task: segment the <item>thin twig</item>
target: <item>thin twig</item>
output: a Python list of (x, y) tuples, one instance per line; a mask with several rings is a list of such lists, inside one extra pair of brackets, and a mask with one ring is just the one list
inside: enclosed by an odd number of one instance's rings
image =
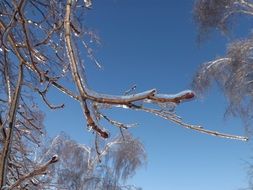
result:
[(248, 139), (248, 137), (242, 136), (234, 135), (223, 133), (218, 132), (216, 131), (205, 129), (204, 128), (200, 126), (192, 125), (185, 123), (183, 121), (170, 116), (170, 115), (165, 114), (159, 110), (148, 108), (136, 106), (133, 105), (132, 108), (136, 110), (139, 110), (156, 115), (163, 118), (167, 120), (169, 120), (177, 124), (179, 124), (179, 126), (189, 129), (190, 129), (203, 133), (210, 135), (219, 137), (224, 138), (239, 140), (243, 141), (247, 141)]

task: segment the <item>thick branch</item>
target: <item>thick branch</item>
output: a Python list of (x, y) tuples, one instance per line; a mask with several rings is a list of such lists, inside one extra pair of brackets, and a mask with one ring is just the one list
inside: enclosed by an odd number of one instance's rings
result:
[(33, 177), (46, 173), (47, 169), (48, 171), (48, 166), (52, 164), (57, 162), (59, 159), (57, 155), (54, 155), (48, 162), (43, 165), (36, 168), (31, 172), (22, 176), (13, 184), (8, 188), (11, 190), (16, 188), (14, 187), (18, 187), (21, 183), (30, 179)]
[(75, 82), (77, 88), (82, 99), (89, 99), (96, 102), (100, 103), (115, 104), (128, 105), (133, 102), (143, 100), (150, 100), (156, 102), (170, 102), (179, 103), (181, 99), (187, 98), (194, 97), (194, 93), (193, 95), (192, 91), (190, 96), (185, 96), (174, 98), (169, 97), (171, 96), (165, 97), (164, 95), (161, 99), (157, 93), (155, 89), (152, 89), (144, 92), (131, 95), (119, 96), (109, 95), (105, 94), (101, 94), (93, 91), (88, 88), (86, 83), (82, 78), (78, 68), (78, 64), (77, 55), (75, 55), (75, 48), (73, 42), (72, 44), (71, 25), (71, 19), (70, 21), (71, 13), (71, 8), (72, 2), (71, 0), (67, 0), (66, 11), (64, 23), (65, 33), (65, 39), (67, 51), (71, 68), (72, 75)]
[(23, 65), (24, 64), (20, 63), (19, 68), (19, 74), (16, 87), (13, 98), (12, 99), (8, 116), (8, 131), (7, 136), (5, 140), (3, 149), (1, 157), (0, 170), (1, 179), (0, 183), (0, 187), (2, 187), (6, 185), (7, 170), (8, 166), (8, 162), (11, 146), (12, 141), (13, 131), (15, 124), (17, 109), (19, 104), (20, 94), (22, 86), (23, 76)]

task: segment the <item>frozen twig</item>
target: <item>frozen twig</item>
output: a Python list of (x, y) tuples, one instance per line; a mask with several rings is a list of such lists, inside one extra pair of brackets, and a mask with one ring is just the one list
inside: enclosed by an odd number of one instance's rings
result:
[(243, 141), (247, 141), (248, 139), (248, 137), (242, 136), (234, 135), (223, 133), (218, 132), (216, 131), (205, 129), (203, 127), (195, 125), (191, 125), (183, 122), (181, 119), (174, 117), (171, 115), (161, 110), (159, 110), (148, 108), (132, 105), (133, 109), (138, 110), (144, 111), (158, 116), (167, 120), (169, 120), (177, 124), (179, 124), (179, 126), (189, 129), (190, 129), (203, 133), (210, 135), (219, 137), (224, 138), (239, 140)]
[(39, 93), (38, 94), (42, 97), (42, 99), (45, 103), (50, 109), (56, 109), (63, 108), (64, 106), (64, 104), (58, 105), (56, 106), (49, 103), (46, 97), (46, 93), (48, 92), (48, 87), (49, 89), (50, 82), (49, 82), (46, 87), (43, 91), (41, 91), (37, 88), (34, 88), (35, 91)]

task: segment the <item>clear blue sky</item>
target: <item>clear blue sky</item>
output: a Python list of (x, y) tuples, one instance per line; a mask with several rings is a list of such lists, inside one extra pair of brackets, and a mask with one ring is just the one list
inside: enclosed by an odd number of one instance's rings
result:
[[(87, 25), (95, 30), (100, 36), (102, 43), (101, 47), (95, 50), (96, 55), (104, 67), (99, 71), (95, 66), (89, 63), (86, 67), (88, 75), (88, 81), (91, 87), (99, 92), (121, 94), (132, 85), (136, 83), (138, 91), (155, 88), (163, 93), (176, 93), (182, 90), (189, 89), (192, 77), (200, 64), (224, 53), (228, 39), (215, 33), (211, 39), (200, 47), (196, 42), (197, 30), (192, 18), (192, 12), (193, 0), (172, 1), (164, 0), (106, 0), (100, 1), (94, 0), (94, 7), (87, 15)], [(139, 186), (146, 190), (234, 190), (247, 186), (247, 166), (246, 161), (250, 161), (252, 142), (247, 143), (233, 140), (220, 139), (182, 128), (172, 123), (150, 115), (117, 109), (111, 112), (114, 118), (122, 121), (139, 123), (139, 127), (131, 130), (135, 136), (141, 139), (145, 146), (148, 157), (148, 161), (146, 167), (141, 168), (129, 183)], [(176, 110), (188, 123), (199, 124), (206, 128), (237, 134), (244, 134), (242, 123), (237, 119), (223, 120), (226, 102), (217, 88), (213, 88), (208, 95), (202, 99), (180, 105)], [(47, 111), (46, 124), (50, 135), (54, 135), (64, 130), (74, 139), (84, 144), (92, 136), (84, 129), (85, 123), (79, 105), (63, 95), (52, 91), (52, 102), (66, 102), (66, 109), (62, 111)]]

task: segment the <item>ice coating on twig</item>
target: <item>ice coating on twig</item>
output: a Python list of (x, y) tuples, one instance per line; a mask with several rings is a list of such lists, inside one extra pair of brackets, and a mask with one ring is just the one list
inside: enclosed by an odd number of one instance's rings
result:
[(86, 91), (88, 96), (97, 98), (98, 99), (110, 99), (117, 100), (122, 101), (120, 100), (132, 101), (136, 101), (144, 99), (155, 94), (156, 93), (156, 89), (153, 89), (145, 91), (140, 93), (127, 95), (121, 95), (123, 96), (117, 95), (111, 95), (98, 93), (94, 91), (87, 88), (85, 89)]
[(191, 90), (186, 90), (182, 91), (176, 94), (155, 94), (155, 99), (156, 97), (158, 101), (160, 98), (160, 101), (164, 102), (168, 101), (175, 100), (176, 103), (181, 103), (181, 102), (190, 100), (194, 98), (195, 97), (195, 93)]
[(142, 107), (139, 108), (137, 107), (133, 109), (140, 110), (145, 111), (145, 112), (153, 114), (163, 118), (171, 121), (177, 124), (182, 127), (200, 132), (200, 133), (204, 133), (213, 136), (215, 136), (223, 138), (233, 139), (237, 140), (246, 141), (248, 140), (248, 137), (243, 136), (235, 135), (230, 134), (222, 133), (216, 131), (205, 129), (202, 127), (201, 126), (188, 124), (183, 122), (181, 118), (176, 117), (172, 115), (159, 110)]
[(191, 90), (185, 90), (178, 93), (174, 94), (157, 94), (156, 96), (160, 98), (172, 98), (170, 99), (180, 97), (187, 95), (191, 95), (194, 96), (195, 93)]

